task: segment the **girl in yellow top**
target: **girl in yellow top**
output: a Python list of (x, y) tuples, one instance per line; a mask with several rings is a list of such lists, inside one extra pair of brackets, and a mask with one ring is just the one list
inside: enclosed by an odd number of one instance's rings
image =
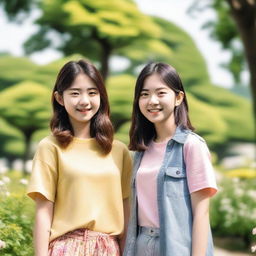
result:
[(120, 255), (120, 247), (123, 243), (125, 233), (124, 228), (128, 215), (129, 182), (131, 171), (131, 160), (128, 149), (123, 143), (113, 140), (113, 128), (109, 116), (109, 105), (106, 90), (102, 79), (96, 68), (87, 61), (81, 60), (77, 62), (73, 61), (66, 63), (59, 73), (52, 93), (53, 115), (50, 126), (53, 134), (45, 138), (40, 142), (33, 160), (33, 166), (31, 178), (27, 194), (36, 201), (36, 213), (34, 233), (35, 249), (35, 256), (115, 256)]

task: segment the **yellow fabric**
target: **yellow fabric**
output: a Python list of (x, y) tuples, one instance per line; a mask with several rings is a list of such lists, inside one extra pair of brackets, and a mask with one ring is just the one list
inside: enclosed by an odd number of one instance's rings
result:
[(127, 148), (123, 143), (114, 140), (112, 150), (107, 156), (102, 154), (99, 146), (94, 138), (88, 139), (84, 139), (74, 138), (71, 144), (65, 149), (60, 147), (53, 136), (48, 136), (40, 142), (36, 153), (33, 160), (33, 167), (30, 181), (28, 189), (28, 195), (34, 200), (38, 192), (54, 203), (54, 210), (50, 241), (70, 231), (80, 228), (87, 228), (91, 230), (106, 233), (112, 235), (122, 234), (124, 223), (122, 200), (129, 197), (131, 169), (131, 158)]

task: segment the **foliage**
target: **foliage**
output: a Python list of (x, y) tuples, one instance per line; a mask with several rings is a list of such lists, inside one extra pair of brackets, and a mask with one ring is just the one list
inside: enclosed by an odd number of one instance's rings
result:
[[(33, 255), (32, 238), (32, 230), (33, 224), (32, 222), (34, 213), (31, 200), (28, 199), (25, 195), (25, 185), (20, 183), (21, 174), (16, 172), (12, 172), (10, 181), (9, 182), (7, 176), (1, 177), (0, 194), (0, 238), (6, 243), (6, 247), (3, 249), (1, 249), (1, 255), (6, 256), (28, 256)], [(7, 195), (4, 194), (2, 188), (5, 179), (7, 180), (6, 185), (8, 189)]]
[(127, 123), (122, 124), (120, 128), (118, 130), (116, 134), (115, 132), (115, 138), (121, 141), (127, 145), (129, 144), (129, 134), (130, 126), (130, 122), (125, 122)]
[(244, 51), (242, 47), (240, 37), (235, 23), (230, 14), (230, 7), (226, 1), (220, 0), (215, 0), (210, 2), (208, 0), (204, 3), (199, 3), (194, 2), (193, 6), (191, 6), (190, 12), (198, 13), (202, 11), (202, 9), (207, 8), (211, 8), (215, 10), (217, 16), (217, 20), (209, 20), (204, 24), (203, 28), (210, 30), (210, 36), (221, 43), (224, 49), (230, 51), (232, 56), (228, 62), (222, 66), (227, 68), (232, 74), (236, 82), (239, 83), (241, 82), (241, 73), (245, 68), (245, 62)]
[(108, 91), (111, 108), (111, 114), (112, 120), (114, 123), (116, 130), (125, 122), (129, 120), (130, 120), (131, 116), (132, 109), (133, 93), (133, 88), (135, 84), (135, 78), (130, 75), (124, 74), (122, 75), (118, 75), (110, 77), (107, 81), (108, 87)]
[[(155, 51), (161, 48), (165, 48), (165, 53), (171, 52), (164, 42), (157, 40), (161, 32), (161, 28), (148, 16), (141, 13), (133, 1), (121, 0), (111, 0), (107, 1), (101, 0), (96, 1), (84, 0), (77, 1), (69, 0), (56, 0), (52, 1), (42, 0), (39, 6), (42, 15), (38, 18), (36, 22), (39, 26), (39, 31), (30, 37), (25, 44), (25, 51), (29, 54), (50, 47), (57, 49), (67, 55), (78, 53), (88, 57), (92, 60), (97, 61), (101, 64), (102, 77), (106, 78), (108, 74), (108, 64), (110, 56), (115, 55), (117, 50), (134, 43), (138, 40), (144, 45), (141, 50), (148, 54), (154, 49)], [(164, 52), (160, 50), (159, 54)]]
[(1, 92), (0, 97), (0, 114), (8, 123), (12, 125), (16, 128), (21, 131), (24, 137), (25, 146), (23, 158), (24, 163), (29, 157), (29, 152), (32, 134), (36, 131), (47, 127), (49, 122), (50, 112), (50, 91), (46, 88), (40, 85), (33, 82), (25, 81), (17, 85), (8, 88)]
[(36, 130), (40, 129), (46, 125), (49, 120), (50, 91), (40, 85), (33, 82), (25, 81), (17, 85), (7, 89), (1, 92), (0, 97), (0, 110), (1, 116), (5, 118), (8, 122), (22, 131), (25, 132), (28, 130)]
[(224, 176), (219, 186), (219, 191), (216, 196), (212, 199), (211, 210), (211, 224), (213, 231), (214, 235), (219, 236), (237, 237), (242, 238), (248, 248), (252, 240), (252, 236), (251, 231), (255, 224), (256, 215), (255, 200), (256, 195), (255, 184), (255, 179), (226, 178)]
[[(5, 56), (1, 56), (0, 59), (0, 91), (10, 86), (18, 83), (31, 78), (31, 74), (33, 74), (37, 68), (37, 65), (25, 57), (19, 58), (7, 55)], [(35, 79), (30, 79), (33, 80)]]
[(21, 132), (9, 124), (2, 118), (0, 118), (0, 139), (1, 143), (0, 152), (1, 157), (8, 155), (9, 158), (13, 158), (19, 156), (21, 156), (24, 150), (23, 142), (23, 138)]
[[(198, 99), (201, 101), (206, 102), (213, 107), (215, 112), (218, 114), (221, 119), (225, 121), (227, 129), (222, 132), (225, 132), (225, 137), (227, 141), (241, 141), (242, 136), (244, 141), (251, 141), (255, 140), (254, 128), (254, 122), (252, 109), (252, 105), (250, 101), (232, 93), (229, 91), (223, 88), (215, 86), (199, 85), (190, 88), (190, 92)], [(247, 124), (242, 126), (244, 127), (241, 130), (241, 124)], [(212, 118), (211, 114), (206, 116), (208, 116)]]

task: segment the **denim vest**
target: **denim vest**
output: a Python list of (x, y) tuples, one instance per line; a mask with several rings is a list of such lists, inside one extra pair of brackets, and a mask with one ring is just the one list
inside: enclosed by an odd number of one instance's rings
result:
[[(199, 137), (199, 139), (203, 140), (202, 138), (188, 130), (183, 130), (177, 127), (175, 134), (171, 140), (167, 144), (163, 162), (157, 177), (157, 198), (159, 218), (160, 228), (160, 256), (190, 256), (192, 251), (192, 227), (193, 219), (191, 203), (191, 198), (189, 192), (186, 175), (186, 168), (183, 155), (183, 147), (189, 133)], [(133, 174), (132, 181), (132, 191), (131, 214), (129, 222), (125, 248), (123, 256), (134, 256), (135, 254), (136, 239), (138, 234), (137, 199), (135, 180), (136, 174), (140, 164), (144, 152), (136, 152), (134, 156)], [(211, 231), (209, 226), (208, 244), (206, 256), (213, 256), (213, 245)]]

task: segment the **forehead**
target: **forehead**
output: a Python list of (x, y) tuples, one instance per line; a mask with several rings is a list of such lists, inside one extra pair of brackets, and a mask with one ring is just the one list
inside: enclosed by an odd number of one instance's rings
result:
[(154, 90), (162, 88), (165, 89), (170, 89), (170, 87), (164, 83), (164, 82), (158, 74), (155, 73), (149, 76), (144, 80), (143, 87), (142, 89), (149, 90)]
[(76, 88), (83, 89), (93, 88), (97, 88), (97, 87), (90, 77), (83, 73), (79, 73), (81, 74), (78, 74), (69, 88), (70, 89)]

